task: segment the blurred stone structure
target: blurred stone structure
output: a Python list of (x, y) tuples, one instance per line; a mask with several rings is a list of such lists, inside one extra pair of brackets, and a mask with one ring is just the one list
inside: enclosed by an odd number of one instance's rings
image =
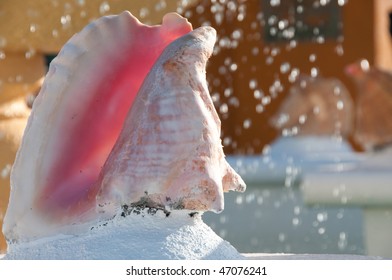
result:
[(290, 89), (287, 97), (282, 103), (278, 111), (271, 119), (273, 126), (282, 131), (288, 136), (314, 136), (329, 137), (333, 136), (347, 138), (352, 133), (354, 116), (352, 99), (346, 87), (338, 80), (334, 78), (327, 78), (303, 76), (296, 81)]
[(346, 72), (353, 80), (357, 86), (356, 95), (357, 104), (356, 105), (355, 115), (356, 123), (353, 137), (365, 150), (370, 151), (381, 150), (392, 145), (392, 73), (376, 67), (370, 67), (366, 59), (361, 61), (351, 64), (346, 67)]

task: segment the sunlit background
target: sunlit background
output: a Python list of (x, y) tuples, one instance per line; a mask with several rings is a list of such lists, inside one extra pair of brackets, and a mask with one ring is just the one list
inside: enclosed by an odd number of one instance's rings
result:
[[(0, 226), (7, 207), (10, 186), (9, 175), (31, 107), (51, 59), (58, 53), (65, 42), (89, 22), (102, 16), (129, 10), (144, 23), (159, 24), (165, 13), (175, 11), (188, 18), (194, 28), (208, 24), (217, 30), (218, 39), (207, 69), (207, 78), (211, 95), (222, 122), (222, 141), (230, 162), (243, 176), (249, 187), (244, 194), (230, 193), (225, 196), (225, 210), (222, 214), (205, 213), (204, 219), (218, 234), (231, 243), (241, 252), (337, 254), (368, 254), (392, 257), (392, 247), (384, 242), (392, 232), (392, 182), (392, 170), (387, 151), (392, 139), (392, 77), (388, 72), (392, 67), (392, 53), (390, 19), (392, 0), (180, 0), (39, 0), (0, 0)], [(6, 250), (5, 239), (0, 235), (0, 250)], [(361, 185), (358, 192), (354, 189), (357, 183)]]

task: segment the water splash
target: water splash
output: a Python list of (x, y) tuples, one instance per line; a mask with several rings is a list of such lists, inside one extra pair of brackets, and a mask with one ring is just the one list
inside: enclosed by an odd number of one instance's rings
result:
[(9, 177), (11, 171), (12, 165), (10, 164), (6, 164), (4, 168), (2, 169), (0, 173), (0, 177), (4, 179)]
[(106, 1), (104, 1), (104, 3), (103, 1), (99, 7), (99, 11), (101, 15), (103, 15), (107, 14), (110, 10), (110, 6), (108, 2)]

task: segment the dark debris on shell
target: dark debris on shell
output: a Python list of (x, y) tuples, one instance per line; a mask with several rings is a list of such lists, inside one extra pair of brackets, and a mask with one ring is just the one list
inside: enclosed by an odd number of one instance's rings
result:
[[(119, 215), (124, 218), (132, 214), (141, 215), (143, 217), (147, 214), (152, 216), (161, 211), (165, 214), (166, 217), (169, 217), (171, 213), (168, 209), (183, 210), (184, 208), (182, 201), (170, 204), (169, 207), (165, 207), (165, 206), (152, 201), (149, 196), (147, 192), (144, 193), (147, 194), (137, 202), (129, 204), (130, 205), (125, 204), (121, 205), (121, 211)], [(104, 226), (108, 226), (108, 220), (100, 225), (91, 227), (90, 230)], [(192, 218), (197, 216), (200, 212), (194, 211), (187, 214)], [(166, 202), (171, 201), (170, 197), (166, 197)], [(101, 208), (105, 206), (104, 204), (97, 205)], [(114, 219), (118, 215), (114, 215), (110, 220)]]

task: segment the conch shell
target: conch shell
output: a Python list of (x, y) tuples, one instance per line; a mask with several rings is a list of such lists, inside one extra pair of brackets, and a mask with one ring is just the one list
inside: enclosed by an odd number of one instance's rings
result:
[(347, 138), (351, 133), (353, 129), (353, 101), (347, 89), (342, 82), (334, 78), (324, 78), (320, 77), (314, 78), (303, 74), (290, 89), (289, 94), (271, 120), (271, 124), (276, 128), (282, 130), (296, 131), (295, 135), (300, 136), (340, 136)]
[(355, 84), (357, 89), (355, 93), (356, 105), (355, 115), (356, 123), (355, 122), (354, 140), (366, 151), (370, 151), (381, 150), (392, 145), (392, 122), (388, 121), (392, 118), (392, 73), (378, 68), (375, 66), (370, 66), (368, 61), (363, 59), (354, 63), (347, 65), (345, 69), (346, 74), (350, 77)]
[(223, 192), (230, 190), (244, 191), (246, 185), (225, 160), (220, 139), (220, 121), (211, 101), (205, 77), (205, 67), (216, 39), (215, 29), (208, 27), (201, 27), (193, 31), (187, 20), (174, 13), (166, 15), (161, 26), (147, 26), (142, 24), (127, 11), (117, 16), (110, 16), (99, 19), (71, 38), (51, 65), (41, 90), (35, 102), (11, 175), (11, 196), (3, 227), (6, 238), (10, 241), (28, 240), (57, 233), (73, 233), (78, 228), (118, 214), (124, 206), (140, 205), (166, 209), (187, 209), (191, 211), (221, 211), (223, 207)]

